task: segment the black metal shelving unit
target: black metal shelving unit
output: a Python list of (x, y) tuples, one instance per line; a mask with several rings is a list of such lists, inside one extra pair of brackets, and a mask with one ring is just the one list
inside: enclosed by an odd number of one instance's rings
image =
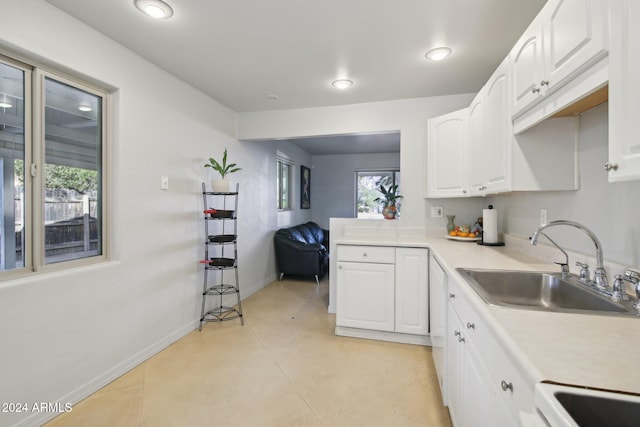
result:
[[(240, 295), (237, 259), (237, 212), (239, 188), (239, 184), (236, 184), (235, 192), (211, 192), (206, 190), (205, 183), (202, 183), (202, 192), (205, 217), (205, 237), (204, 280), (202, 296), (202, 305), (199, 331), (205, 322), (220, 322), (240, 318), (242, 326), (244, 324)], [(224, 305), (224, 295), (233, 295), (237, 297), (237, 306)]]

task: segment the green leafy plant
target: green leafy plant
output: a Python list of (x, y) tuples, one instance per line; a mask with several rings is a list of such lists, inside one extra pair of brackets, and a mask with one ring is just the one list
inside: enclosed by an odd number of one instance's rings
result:
[(398, 184), (392, 185), (391, 184), (386, 187), (382, 181), (378, 182), (378, 186), (377, 190), (382, 193), (382, 197), (379, 197), (373, 200), (379, 202), (384, 202), (384, 206), (395, 206), (398, 199), (402, 198), (403, 196), (398, 194)]
[(221, 175), (221, 179), (225, 179), (226, 174), (227, 175), (238, 171), (242, 169), (239, 166), (238, 168), (236, 163), (231, 163), (227, 164), (227, 149), (225, 148), (222, 160), (222, 164), (213, 158), (209, 158), (209, 162), (203, 166), (212, 168), (216, 171)]

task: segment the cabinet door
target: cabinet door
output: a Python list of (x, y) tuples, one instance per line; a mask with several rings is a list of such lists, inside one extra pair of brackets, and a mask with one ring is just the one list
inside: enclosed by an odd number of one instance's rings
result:
[[(499, 395), (499, 391), (493, 386), (487, 394), (489, 401), (487, 405), (487, 420), (485, 425), (490, 426), (513, 426), (520, 425), (510, 410), (503, 398)], [(492, 386), (488, 383), (488, 387)]]
[(396, 248), (395, 289), (395, 332), (420, 335), (428, 335), (428, 250), (417, 248)]
[(444, 369), (444, 347), (446, 319), (446, 296), (445, 291), (447, 278), (446, 274), (435, 258), (430, 257), (429, 262), (429, 329), (432, 346), (432, 355), (443, 399), (444, 404), (448, 405), (446, 386), (446, 381)]
[(468, 119), (469, 109), (465, 108), (448, 114), (429, 119), (428, 126), (428, 197), (463, 197), (468, 195)]
[(462, 403), (464, 406), (462, 410), (463, 418), (462, 426), (473, 427), (480, 427), (492, 425), (487, 423), (489, 410), (490, 398), (491, 397), (487, 390), (487, 385), (488, 379), (479, 357), (470, 342), (466, 340), (461, 343), (463, 348), (463, 368)]
[(591, 65), (607, 55), (608, 43), (608, 5), (606, 0), (551, 0), (545, 7), (549, 9), (548, 16), (545, 20), (545, 83), (551, 89), (563, 84)]
[(640, 179), (640, 134), (637, 129), (637, 123), (640, 116), (640, 77), (640, 26), (636, 24), (640, 21), (640, 3), (636, 0), (621, 0), (611, 2), (611, 30), (609, 100), (609, 162), (616, 165), (617, 169), (609, 170), (609, 181), (614, 182)]
[(349, 262), (338, 262), (336, 298), (337, 306), (336, 325), (340, 326), (393, 332), (395, 319), (394, 315), (395, 307), (394, 264), (361, 263)]
[(489, 154), (486, 145), (488, 141), (485, 137), (485, 133), (488, 129), (485, 126), (486, 115), (489, 114), (485, 106), (485, 88), (483, 87), (478, 93), (470, 105), (469, 110), (469, 131), (468, 142), (469, 146), (468, 151), (470, 156), (469, 161), (469, 191), (471, 196), (481, 195), (485, 194), (487, 175), (488, 175), (487, 162)]
[(447, 305), (447, 327), (445, 352), (446, 358), (446, 385), (448, 405), (453, 425), (457, 427), (464, 427), (464, 404), (463, 395), (464, 365), (464, 348), (461, 340), (465, 338), (461, 335), (464, 333), (462, 325), (451, 305)]
[(544, 70), (544, 66), (542, 57), (543, 49), (542, 35), (543, 27), (540, 21), (542, 16), (538, 15), (516, 44), (511, 53), (511, 69), (512, 93), (511, 97), (512, 113), (514, 117), (518, 115), (526, 108), (538, 100), (542, 95), (542, 91), (540, 87)]
[[(485, 86), (486, 93), (485, 104), (485, 120), (484, 131), (486, 144), (484, 157), (479, 157), (485, 165), (485, 193), (497, 193), (511, 190), (511, 162), (513, 139), (513, 132), (509, 104), (509, 63), (506, 58), (496, 70)], [(472, 159), (472, 165), (476, 160)]]

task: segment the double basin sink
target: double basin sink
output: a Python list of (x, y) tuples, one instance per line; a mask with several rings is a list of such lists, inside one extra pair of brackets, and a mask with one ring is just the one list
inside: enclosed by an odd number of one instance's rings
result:
[(632, 301), (615, 301), (605, 294), (580, 282), (577, 276), (571, 275), (564, 277), (559, 273), (532, 272), (524, 271), (469, 269), (459, 268), (457, 270), (471, 287), (481, 298), (484, 302), (491, 305), (523, 309), (610, 315), (638, 316), (638, 310), (634, 308)]

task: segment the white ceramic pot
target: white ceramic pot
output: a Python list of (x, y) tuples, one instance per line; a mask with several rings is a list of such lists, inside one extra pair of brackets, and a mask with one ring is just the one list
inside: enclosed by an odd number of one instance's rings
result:
[(213, 182), (213, 191), (216, 192), (220, 192), (222, 193), (229, 192), (230, 186), (230, 181), (226, 179), (214, 179)]

